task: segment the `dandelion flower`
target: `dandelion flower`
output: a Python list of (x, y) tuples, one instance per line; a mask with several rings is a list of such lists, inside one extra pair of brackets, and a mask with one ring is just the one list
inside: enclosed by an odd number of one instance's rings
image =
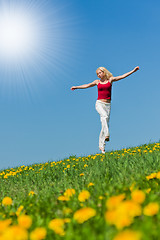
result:
[(99, 196), (98, 199), (101, 200), (105, 198), (103, 196)]
[(144, 191), (148, 194), (149, 192), (150, 194), (151, 189), (152, 188), (149, 188)]
[(37, 228), (30, 233), (30, 240), (42, 240), (46, 238), (46, 236), (47, 232), (45, 228), (41, 227), (39, 227)]
[(125, 194), (121, 194), (117, 196), (113, 196), (108, 199), (106, 203), (106, 207), (111, 210), (112, 209), (116, 208), (125, 197)]
[(71, 220), (70, 218), (66, 218), (62, 220), (64, 220), (64, 223), (68, 223), (72, 221)]
[(159, 179), (160, 179), (160, 172), (158, 172), (156, 178)]
[(63, 214), (66, 215), (72, 213), (72, 209), (68, 208), (66, 208), (63, 210)]
[(84, 173), (81, 173), (80, 176), (84, 176)]
[(129, 191), (133, 191), (136, 183), (135, 182), (133, 183), (132, 184), (129, 189), (131, 190)]
[(86, 190), (83, 190), (83, 192), (82, 190), (78, 196), (78, 200), (81, 202), (85, 202), (90, 196), (90, 193)]
[(6, 228), (11, 224), (12, 220), (11, 219), (7, 219), (5, 220), (0, 220), (0, 233), (4, 231), (5, 231)]
[(95, 216), (96, 214), (96, 212), (93, 208), (87, 207), (83, 208), (82, 208), (78, 210), (75, 212), (73, 217), (77, 222), (81, 224), (82, 223)]
[(22, 205), (17, 209), (16, 214), (18, 217), (24, 208), (24, 206)]
[(73, 196), (75, 194), (75, 190), (73, 189), (68, 189), (64, 192), (64, 196), (69, 197), (69, 198)]
[(65, 196), (61, 195), (63, 196), (59, 196), (58, 199), (60, 201), (69, 201), (70, 200), (69, 197)]
[(147, 181), (148, 180), (153, 179), (157, 177), (157, 173), (153, 173), (148, 176), (146, 176)]
[(20, 226), (26, 229), (30, 228), (30, 227), (32, 224), (32, 220), (30, 216), (26, 215), (22, 215), (18, 217), (18, 222), (19, 226)]
[(140, 204), (144, 202), (145, 198), (145, 193), (143, 191), (139, 190), (134, 190), (131, 194), (132, 200), (135, 202), (140, 203)]
[[(105, 218), (107, 222), (108, 223), (112, 225), (114, 225), (118, 228), (116, 229), (122, 229), (124, 227), (128, 226), (132, 223), (133, 219), (133, 218), (128, 215), (125, 211), (123, 212), (124, 211), (114, 210), (110, 210), (105, 213)], [(119, 215), (120, 214), (122, 215)]]
[(142, 211), (141, 210), (141, 206), (137, 203), (131, 200), (125, 200), (127, 201), (123, 201), (115, 208), (110, 210), (110, 208), (105, 214), (105, 218), (108, 223), (117, 227), (117, 229), (122, 229), (122, 228), (130, 225), (133, 221), (134, 217), (139, 216), (140, 216)]
[(126, 231), (121, 232), (115, 236), (113, 240), (141, 240), (141, 233), (136, 231), (128, 230), (124, 230)]
[(12, 205), (12, 201), (13, 202), (11, 198), (9, 197), (5, 197), (4, 199), (3, 197), (2, 203), (2, 205), (7, 206), (8, 206)]
[(35, 192), (34, 191), (30, 191), (28, 195), (31, 196), (35, 195)]
[(152, 216), (157, 214), (159, 210), (159, 204), (155, 202), (151, 202), (153, 203), (150, 203), (146, 206), (144, 207), (143, 211), (144, 215), (148, 216)]
[(88, 185), (88, 187), (93, 186), (94, 186), (94, 183), (90, 182)]
[(65, 235), (64, 228), (64, 220), (62, 219), (57, 219), (59, 218), (55, 219), (54, 219), (49, 222), (49, 228), (51, 229), (57, 234), (61, 236), (64, 236)]
[(19, 240), (28, 240), (28, 234), (27, 230), (19, 226), (11, 226), (3, 233), (2, 238), (3, 239), (7, 239), (12, 240), (10, 239)]

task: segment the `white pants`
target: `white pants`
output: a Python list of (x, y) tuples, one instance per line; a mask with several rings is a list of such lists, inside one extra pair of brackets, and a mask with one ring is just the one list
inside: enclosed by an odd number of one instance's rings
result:
[(99, 100), (97, 100), (96, 103), (95, 107), (97, 111), (100, 115), (100, 118), (102, 127), (99, 137), (99, 148), (104, 149), (105, 149), (105, 138), (108, 137), (109, 137), (109, 121), (110, 115), (111, 103), (106, 103)]

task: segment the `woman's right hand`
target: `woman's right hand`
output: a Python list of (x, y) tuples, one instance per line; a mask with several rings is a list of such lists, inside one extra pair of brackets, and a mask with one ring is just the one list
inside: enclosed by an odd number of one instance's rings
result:
[(72, 89), (70, 90), (73, 90), (78, 89), (76, 88), (78, 87), (74, 86), (70, 88)]

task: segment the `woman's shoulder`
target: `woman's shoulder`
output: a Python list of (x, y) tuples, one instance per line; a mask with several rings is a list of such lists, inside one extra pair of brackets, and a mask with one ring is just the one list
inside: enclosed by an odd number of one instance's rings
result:
[(97, 85), (99, 85), (97, 84), (101, 81), (97, 79), (93, 81), (95, 82), (94, 83)]
[(112, 86), (112, 84), (114, 79), (113, 75), (112, 77), (110, 77), (108, 81), (109, 81)]

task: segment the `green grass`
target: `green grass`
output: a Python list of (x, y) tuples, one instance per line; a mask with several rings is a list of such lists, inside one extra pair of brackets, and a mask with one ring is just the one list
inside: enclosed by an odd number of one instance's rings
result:
[[(146, 177), (152, 173), (160, 171), (160, 143), (151, 143), (153, 144), (144, 145), (128, 149), (123, 149), (118, 151), (108, 152), (104, 155), (100, 154), (92, 155), (81, 157), (72, 156), (59, 162), (48, 162), (44, 164), (37, 164), (30, 166), (24, 166), (17, 168), (7, 169), (0, 172), (0, 198), (1, 202), (7, 196), (13, 199), (13, 204), (9, 206), (0, 205), (0, 217), (3, 222), (6, 219), (12, 219), (11, 225), (18, 225), (16, 212), (19, 206), (23, 205), (25, 213), (32, 218), (32, 226), (26, 231), (30, 234), (36, 227), (44, 227), (47, 232), (46, 239), (55, 239), (78, 240), (82, 239), (101, 240), (112, 240), (120, 232), (126, 229), (130, 229), (140, 231), (142, 235), (141, 239), (149, 240), (160, 239), (159, 229), (160, 225), (160, 214), (159, 212), (153, 216), (145, 216), (143, 213), (139, 216), (135, 217), (133, 222), (128, 226), (118, 230), (115, 225), (110, 225), (105, 219), (105, 214), (107, 210), (106, 201), (112, 196), (125, 193), (127, 199), (131, 199), (131, 192), (130, 187), (134, 182), (134, 188), (140, 189), (144, 192), (151, 187), (150, 193), (146, 193), (146, 198), (144, 202), (141, 206), (142, 210), (149, 202), (158, 202), (160, 205), (160, 189), (159, 187), (160, 179), (156, 178), (147, 181)], [(90, 207), (96, 210), (96, 215), (88, 220), (81, 224), (74, 219), (74, 212), (84, 207)], [(49, 222), (56, 218), (62, 219), (69, 218), (70, 222), (64, 224), (65, 236), (60, 236), (48, 227)], [(68, 189), (75, 189), (75, 194), (67, 201), (61, 201), (57, 198), (63, 194)], [(90, 192), (90, 198), (84, 202), (78, 201), (78, 195), (82, 190), (86, 190)], [(71, 213), (64, 213), (66, 208), (72, 209)], [(35, 193), (33, 196), (29, 194), (31, 190)], [(95, 186), (88, 186), (89, 183), (93, 183)], [(4, 234), (0, 231), (0, 236)]]

